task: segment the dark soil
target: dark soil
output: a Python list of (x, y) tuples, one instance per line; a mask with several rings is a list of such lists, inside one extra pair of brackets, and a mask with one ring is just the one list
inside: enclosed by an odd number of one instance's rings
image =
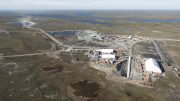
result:
[(72, 84), (71, 85), (72, 88), (75, 89), (74, 95), (75, 94), (77, 96), (81, 96), (90, 98), (94, 98), (98, 96), (98, 92), (99, 93), (101, 88), (99, 84), (95, 82), (87, 80), (83, 80), (85, 81), (79, 81)]
[(58, 65), (56, 66), (48, 66), (43, 68), (42, 67), (43, 71), (50, 72), (62, 72), (64, 67), (62, 65)]

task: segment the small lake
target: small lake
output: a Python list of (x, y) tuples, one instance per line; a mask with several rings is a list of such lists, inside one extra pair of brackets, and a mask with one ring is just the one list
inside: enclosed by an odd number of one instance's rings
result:
[(180, 23), (180, 18), (174, 19), (150, 19), (136, 18), (123, 18), (122, 21), (123, 19), (128, 21), (139, 22), (152, 23)]
[[(103, 21), (98, 21), (98, 19), (92, 18), (87, 18), (89, 19), (85, 19), (77, 20), (77, 22), (87, 23), (92, 24), (98, 24), (103, 25), (107, 25), (111, 26), (112, 25), (109, 21), (108, 23), (107, 20)], [(100, 18), (99, 20), (101, 20)]]
[(24, 26), (19, 22), (8, 22), (7, 25), (19, 27), (20, 27)]
[(71, 36), (76, 34), (76, 31), (49, 31), (48, 33), (52, 35), (59, 36)]

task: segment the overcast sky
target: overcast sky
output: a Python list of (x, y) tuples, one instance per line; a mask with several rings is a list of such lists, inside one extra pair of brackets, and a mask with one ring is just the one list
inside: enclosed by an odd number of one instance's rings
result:
[(148, 10), (155, 10), (153, 9), (161, 10), (165, 9), (166, 10), (180, 10), (180, 0), (0, 0), (0, 10), (82, 10), (105, 9), (114, 9), (119, 10), (128, 9), (132, 9), (137, 10), (135, 9)]

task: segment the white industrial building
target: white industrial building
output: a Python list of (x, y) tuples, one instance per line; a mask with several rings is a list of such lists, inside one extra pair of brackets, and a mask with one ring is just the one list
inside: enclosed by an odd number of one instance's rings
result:
[(155, 59), (151, 58), (149, 60), (148, 58), (145, 62), (145, 68), (147, 72), (159, 73), (163, 73), (162, 72), (158, 63)]
[(115, 54), (102, 54), (102, 59), (115, 59)]
[(99, 54), (101, 58), (101, 59), (110, 60), (115, 60), (116, 56), (113, 49), (99, 49), (95, 51), (100, 52), (100, 54)]
[(103, 54), (110, 54), (114, 52), (114, 50), (112, 49), (99, 49), (101, 50), (97, 50), (99, 51)]

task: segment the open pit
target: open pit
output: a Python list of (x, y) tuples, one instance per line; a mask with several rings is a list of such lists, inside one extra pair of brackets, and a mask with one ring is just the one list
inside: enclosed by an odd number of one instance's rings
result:
[(126, 77), (127, 75), (127, 60), (125, 60), (121, 61), (119, 64), (118, 63), (116, 67), (117, 71), (116, 73), (118, 76), (122, 76)]
[(82, 81), (77, 81), (70, 84), (67, 88), (67, 92), (70, 97), (75, 101), (90, 101), (96, 98), (101, 91), (102, 88), (101, 85), (93, 81), (87, 80), (80, 80)]

